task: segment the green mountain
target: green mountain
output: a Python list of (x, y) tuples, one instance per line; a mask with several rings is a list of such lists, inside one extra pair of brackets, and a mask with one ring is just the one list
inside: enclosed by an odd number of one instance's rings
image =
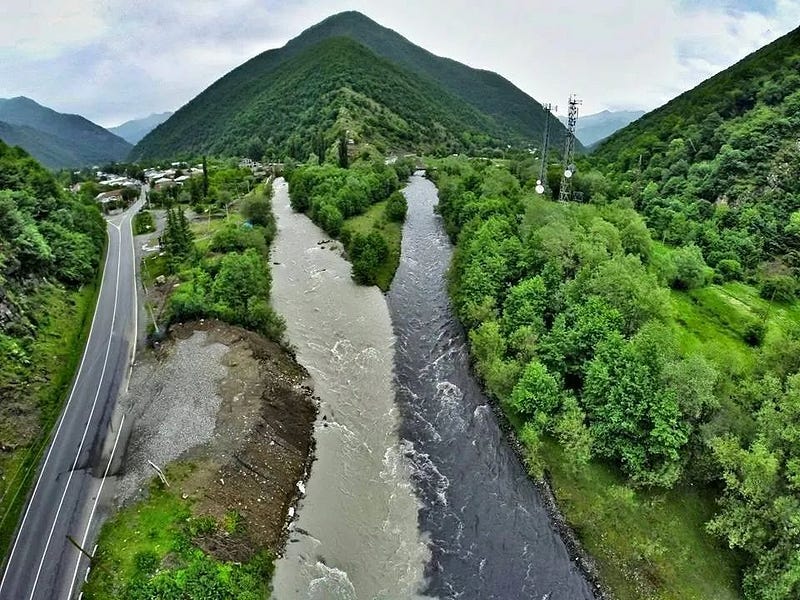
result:
[(122, 138), (131, 144), (136, 144), (146, 135), (156, 127), (168, 119), (174, 113), (169, 112), (155, 113), (143, 118), (130, 120), (116, 127), (108, 128), (108, 131)]
[(800, 269), (800, 87), (800, 29), (797, 29), (626, 127), (601, 144), (592, 156), (622, 195), (631, 197), (658, 238), (678, 246), (693, 242), (701, 247), (709, 264), (722, 276), (734, 276), (741, 271), (766, 275), (787, 275), (791, 269)]
[(66, 166), (76, 166), (82, 164), (81, 158), (73, 149), (69, 148), (58, 138), (28, 126), (14, 125), (0, 121), (0, 139), (10, 146), (19, 146), (37, 158), (40, 163), (52, 169), (56, 169)]
[(67, 168), (84, 166), (125, 159), (131, 148), (129, 143), (79, 115), (63, 114), (43, 106), (28, 98), (18, 97), (10, 99), (0, 99), (0, 120), (10, 126), (0, 129), (0, 139), (9, 144), (21, 146), (48, 168)]
[[(329, 145), (344, 128), (355, 141), (370, 141), (386, 149), (450, 152), (464, 150), (477, 151), (508, 143), (538, 143), (545, 115), (539, 104), (499, 76), (432, 55), (358, 13), (342, 13), (311, 28), (280, 49), (267, 51), (225, 75), (137, 144), (131, 156), (135, 159), (165, 158), (183, 154), (211, 153), (278, 156), (287, 153), (303, 160), (310, 151)], [(557, 137), (563, 136), (564, 128), (552, 116)]]

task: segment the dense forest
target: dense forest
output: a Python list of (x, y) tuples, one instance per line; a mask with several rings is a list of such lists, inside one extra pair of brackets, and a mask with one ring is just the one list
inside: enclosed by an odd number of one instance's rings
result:
[[(136, 159), (160, 158), (183, 154), (244, 155), (256, 159), (288, 155), (303, 160), (313, 151), (318, 137), (322, 136), (326, 145), (333, 145), (342, 131), (357, 142), (370, 141), (385, 150), (396, 149), (448, 152), (474, 145), (481, 147), (498, 145), (501, 132), (493, 120), (444, 90), (372, 53), (367, 48), (348, 38), (329, 38), (293, 57), (270, 72), (249, 82), (249, 91), (236, 96), (231, 92), (235, 82), (222, 79), (142, 140), (131, 154)], [(221, 92), (227, 97), (222, 103), (215, 99)]]
[(552, 136), (557, 141), (563, 137), (564, 127), (534, 100), (496, 74), (477, 70), (433, 55), (357, 13), (343, 13), (314, 26), (281, 48), (263, 53), (221, 78), (144, 138), (131, 152), (134, 159), (158, 159), (201, 154), (249, 156), (257, 160), (288, 156), (304, 162), (310, 153), (320, 154), (320, 141), (330, 148), (342, 132), (357, 142), (371, 142), (383, 152), (405, 150), (442, 154), (463, 151), (484, 156), (508, 145), (525, 146), (538, 142), (546, 118), (551, 118)]
[[(451, 291), (457, 314), (468, 329), (477, 372), (518, 427), (535, 472), (547, 467), (542, 448), (551, 439), (566, 449), (563, 455), (578, 471), (595, 461), (615, 463), (633, 489), (666, 489), (692, 482), (717, 496), (718, 508), (706, 530), (749, 556), (742, 583), (747, 598), (794, 598), (800, 591), (796, 546), (800, 538), (791, 523), (800, 518), (794, 470), (800, 462), (800, 447), (795, 442), (799, 414), (796, 410), (800, 364), (796, 350), (800, 339), (791, 297), (773, 295), (765, 302), (743, 284), (726, 284), (705, 261), (703, 248), (689, 239), (677, 246), (653, 239), (645, 221), (624, 198), (598, 196), (590, 204), (557, 204), (523, 191), (531, 181), (520, 182), (506, 167), (449, 158), (433, 173), (441, 191), (439, 209), (457, 247), (451, 270)], [(751, 304), (740, 312), (719, 304), (725, 301)]]
[(1, 489), (0, 544), (5, 545), (16, 524), (17, 513), (26, 497), (25, 491), (53, 424), (60, 411), (63, 395), (72, 378), (94, 302), (96, 274), (105, 243), (105, 224), (92, 198), (77, 198), (63, 191), (52, 175), (23, 151), (0, 142), (0, 399), (0, 470), (3, 474)]
[(612, 136), (592, 155), (592, 163), (607, 175), (607, 196), (628, 198), (645, 217), (654, 237), (669, 244), (694, 243), (701, 249), (708, 264), (715, 269), (719, 280), (758, 280), (766, 296), (793, 298), (798, 284), (793, 277), (800, 266), (797, 250), (800, 239), (800, 54), (800, 28), (759, 51)]
[(506, 133), (505, 137), (511, 142), (538, 143), (543, 133), (545, 118), (550, 118), (551, 138), (555, 144), (563, 144), (565, 129), (555, 116), (547, 114), (539, 103), (497, 73), (473, 68), (450, 59), (437, 56), (414, 44), (396, 32), (382, 26), (360, 13), (351, 11), (334, 15), (307, 30), (286, 45), (285, 51), (297, 52), (330, 37), (348, 37), (364, 45), (377, 55), (401, 66), (426, 79), (431, 86), (440, 86), (478, 111), (492, 117)]
[[(398, 191), (401, 184), (413, 173), (414, 163), (407, 160), (400, 160), (389, 165), (368, 155), (349, 166), (335, 166), (331, 164), (306, 164), (290, 169), (287, 174), (292, 209), (303, 212), (330, 235), (341, 239), (352, 263), (352, 274), (355, 281), (365, 285), (379, 285), (382, 289), (387, 290), (399, 262), (400, 224), (405, 218), (407, 206), (404, 196)], [(356, 218), (367, 213), (365, 218)], [(377, 212), (370, 209), (377, 206)]]

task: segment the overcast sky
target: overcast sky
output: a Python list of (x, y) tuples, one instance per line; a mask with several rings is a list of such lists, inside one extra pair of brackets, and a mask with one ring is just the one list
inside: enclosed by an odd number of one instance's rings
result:
[(568, 95), (574, 91), (584, 100), (583, 115), (606, 109), (652, 109), (800, 25), (800, 0), (572, 0), (564, 3), (538, 0), (474, 0), (470, 2), (416, 0), (103, 0), (0, 0), (4, 5), (0, 22), (0, 97), (28, 96), (61, 112), (76, 112), (102, 125), (110, 127), (128, 119), (179, 108), (222, 75), (263, 50), (281, 46), (308, 27), (334, 13), (354, 8), (435, 53), (502, 74), (536, 99), (565, 107)]

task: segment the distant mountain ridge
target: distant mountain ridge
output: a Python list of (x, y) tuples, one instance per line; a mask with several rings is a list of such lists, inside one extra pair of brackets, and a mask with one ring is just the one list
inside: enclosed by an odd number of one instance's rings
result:
[(44, 165), (51, 169), (80, 167), (99, 163), (124, 160), (132, 147), (129, 143), (96, 124), (79, 115), (59, 113), (49, 108), (45, 107), (26, 97), (17, 97), (10, 99), (0, 99), (0, 120), (8, 125), (0, 131), (0, 138), (10, 144), (19, 145)]
[[(613, 111), (605, 110), (598, 113), (584, 116), (579, 116), (576, 131), (576, 136), (587, 148), (601, 141), (647, 113), (641, 110), (631, 111)], [(566, 117), (559, 117), (560, 121), (566, 125)]]
[(173, 112), (168, 111), (161, 113), (154, 113), (146, 117), (131, 120), (114, 127), (108, 128), (108, 131), (124, 139), (131, 144), (136, 144), (147, 134), (174, 114)]
[[(289, 154), (300, 159), (328, 147), (342, 129), (355, 133), (359, 140), (373, 142), (383, 148), (449, 152), (496, 147), (503, 144), (538, 144), (546, 115), (540, 104), (498, 75), (435, 56), (361, 14), (350, 12), (336, 15), (309, 29), (281, 48), (264, 52), (222, 77), (139, 142), (130, 156), (135, 159), (162, 158), (199, 153), (257, 155), (260, 148), (268, 155)], [(556, 140), (563, 139), (564, 127), (551, 115)]]

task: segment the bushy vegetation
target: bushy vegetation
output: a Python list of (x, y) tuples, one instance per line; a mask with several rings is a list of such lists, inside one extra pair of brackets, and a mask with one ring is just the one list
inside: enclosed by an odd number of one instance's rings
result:
[(155, 221), (151, 212), (143, 209), (138, 212), (134, 217), (132, 222), (133, 234), (135, 235), (139, 235), (151, 232), (155, 230)]
[(270, 306), (271, 273), (268, 259), (269, 245), (274, 238), (276, 230), (268, 193), (261, 186), (245, 198), (241, 205), (241, 213), (250, 219), (244, 222), (236, 215), (227, 218), (218, 226), (207, 244), (194, 243), (194, 234), (184, 214), (183, 208), (169, 209), (167, 223), (161, 239), (168, 272), (177, 273), (181, 283), (170, 297), (167, 309), (168, 320), (173, 322), (210, 317), (216, 318), (257, 331), (276, 341), (281, 341), (285, 327), (283, 320)]
[(0, 546), (5, 550), (50, 431), (59, 413), (85, 340), (94, 304), (98, 267), (105, 243), (105, 224), (92, 199), (85, 200), (63, 192), (52, 176), (22, 150), (0, 143), (0, 399), (0, 447), (0, 472), (4, 473), (0, 487)]
[[(120, 598), (131, 600), (158, 598), (164, 600), (257, 600), (268, 597), (273, 569), (273, 557), (265, 552), (255, 554), (245, 563), (219, 560), (203, 548), (201, 540), (219, 533), (234, 539), (240, 533), (228, 526), (224, 519), (220, 522), (212, 517), (198, 513), (192, 502), (158, 483), (153, 483), (147, 499), (123, 509), (104, 525), (88, 583), (82, 589), (87, 600), (110, 600)], [(186, 469), (185, 465), (179, 465), (167, 471), (174, 484)]]
[[(705, 496), (717, 495), (719, 510), (706, 516), (706, 531), (751, 557), (743, 577), (745, 596), (755, 599), (793, 598), (800, 592), (797, 562), (798, 533), (787, 524), (800, 516), (792, 472), (800, 450), (791, 440), (798, 429), (791, 407), (800, 363), (794, 358), (800, 332), (789, 316), (771, 302), (774, 289), (750, 291), (735, 301), (748, 308), (742, 315), (705, 261), (702, 248), (690, 240), (672, 247), (653, 240), (644, 221), (624, 199), (591, 204), (558, 204), (522, 191), (529, 185), (487, 161), (439, 160), (435, 177), (440, 188), (439, 210), (456, 245), (450, 276), (453, 305), (468, 330), (476, 371), (518, 428), (536, 473), (548, 468), (547, 457), (559, 456), (557, 487), (569, 488), (600, 474), (603, 463), (612, 465), (623, 475), (630, 493), (675, 498), (669, 490), (694, 485)], [(705, 583), (673, 572), (684, 561), (671, 557), (670, 544), (637, 530), (636, 544), (622, 539), (612, 549), (592, 538), (589, 543), (614, 582), (628, 578), (654, 580), (644, 596), (641, 585), (622, 597), (703, 597), (710, 577), (718, 583), (720, 597), (736, 597), (730, 581), (721, 581), (733, 562), (702, 531), (684, 536), (716, 557), (707, 557)], [(606, 539), (619, 523), (597, 487), (595, 497), (573, 502), (572, 506), (592, 506), (592, 534)], [(635, 557), (645, 543), (665, 546), (643, 564)], [(626, 510), (629, 518), (646, 518), (648, 507), (637, 504)], [(545, 451), (554, 440), (561, 451)], [(576, 518), (587, 518), (583, 508)]]
[[(291, 170), (288, 176), (291, 206), (296, 210), (306, 212), (312, 220), (332, 236), (342, 238), (353, 266), (353, 277), (359, 284), (376, 285), (387, 290), (399, 262), (399, 223), (404, 220), (407, 207), (404, 196), (398, 190), (401, 182), (411, 174), (414, 165), (409, 161), (399, 161), (392, 165), (386, 165), (382, 161), (359, 160), (349, 169), (328, 165), (304, 165)], [(358, 218), (366, 213), (369, 218)]]
[[(800, 242), (800, 151), (797, 140), (800, 135), (800, 30), (796, 30), (629, 126), (603, 143), (592, 157), (593, 164), (605, 172), (608, 198), (626, 198), (644, 215), (655, 238), (674, 245), (694, 244), (701, 250), (707, 263), (725, 280), (736, 279), (778, 281), (775, 277), (792, 277), (800, 266), (797, 249)], [(775, 294), (789, 302), (794, 294)]]

